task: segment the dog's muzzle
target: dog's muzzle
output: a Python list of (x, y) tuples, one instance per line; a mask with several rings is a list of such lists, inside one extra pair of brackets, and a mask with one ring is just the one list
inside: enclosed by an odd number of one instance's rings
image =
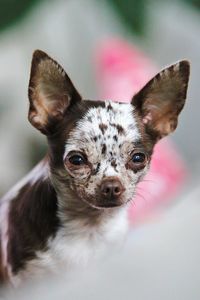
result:
[(100, 186), (99, 190), (100, 196), (100, 200), (101, 198), (99, 205), (102, 207), (112, 207), (121, 205), (122, 203), (121, 199), (125, 189), (120, 181), (117, 177), (107, 177), (107, 178), (103, 180)]

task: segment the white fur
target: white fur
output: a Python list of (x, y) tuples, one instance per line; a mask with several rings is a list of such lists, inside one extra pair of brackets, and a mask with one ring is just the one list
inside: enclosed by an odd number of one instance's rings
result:
[[(119, 144), (122, 144), (126, 141), (137, 141), (140, 137), (134, 116), (134, 109), (133, 105), (125, 103), (117, 103), (109, 101), (105, 101), (105, 107), (90, 108), (86, 115), (79, 121), (75, 129), (71, 134), (71, 138), (67, 139), (65, 154), (64, 153), (64, 159), (68, 152), (78, 148), (85, 147), (85, 140), (91, 143), (91, 139), (92, 137), (100, 135), (101, 137), (95, 144), (96, 149), (100, 148), (100, 143), (104, 140), (110, 151), (114, 145), (113, 141), (110, 143), (108, 139), (109, 134), (112, 137), (117, 134), (118, 138), (118, 142), (115, 146), (115, 149), (117, 152)], [(125, 135), (119, 136), (116, 128), (109, 125), (109, 122), (120, 125), (125, 129)], [(101, 123), (105, 124), (109, 127), (106, 131), (105, 135), (103, 135), (99, 127), (100, 122)], [(113, 109), (108, 112), (106, 108), (110, 105)], [(92, 124), (88, 120), (89, 116), (92, 120)], [(130, 130), (130, 126), (133, 128)]]
[(55, 273), (59, 274), (61, 271), (69, 273), (77, 269), (83, 268), (87, 266), (88, 262), (92, 263), (104, 256), (105, 254), (109, 254), (109, 246), (113, 251), (112, 246), (119, 244), (123, 240), (128, 227), (126, 212), (126, 208), (122, 208), (116, 211), (115, 215), (102, 224), (95, 226), (82, 226), (81, 222), (74, 220), (58, 231), (56, 237), (52, 239), (49, 239), (48, 244), (49, 249), (45, 252), (37, 252), (37, 258), (29, 262), (27, 268), (19, 273), (18, 275), (11, 278), (11, 280), (14, 286), (18, 286), (24, 280), (30, 278), (38, 278), (44, 274)]

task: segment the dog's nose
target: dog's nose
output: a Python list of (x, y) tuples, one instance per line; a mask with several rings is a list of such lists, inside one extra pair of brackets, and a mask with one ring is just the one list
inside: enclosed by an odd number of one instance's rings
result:
[(113, 198), (117, 198), (123, 193), (124, 189), (119, 179), (115, 178), (108, 178), (110, 179), (105, 179), (102, 183), (100, 189), (102, 197), (103, 196), (109, 199)]

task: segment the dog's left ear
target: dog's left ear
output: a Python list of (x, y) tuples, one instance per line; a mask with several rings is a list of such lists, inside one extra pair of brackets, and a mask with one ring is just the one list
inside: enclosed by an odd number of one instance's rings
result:
[(81, 101), (81, 97), (75, 88), (70, 79), (61, 66), (55, 61), (42, 51), (36, 50), (33, 55), (29, 85), (29, 102), (30, 100), (29, 116), (28, 117), (31, 124), (45, 134), (49, 134), (53, 132), (56, 125), (63, 117), (65, 113), (69, 106), (79, 101)]
[(178, 116), (182, 109), (185, 103), (186, 96), (189, 77), (190, 66), (188, 61), (181, 61), (163, 70), (159, 73), (151, 80), (145, 85), (143, 89), (138, 92), (132, 99), (132, 103), (141, 117), (147, 131), (147, 132), (151, 134), (155, 140), (155, 141), (165, 136), (174, 131), (177, 125)]

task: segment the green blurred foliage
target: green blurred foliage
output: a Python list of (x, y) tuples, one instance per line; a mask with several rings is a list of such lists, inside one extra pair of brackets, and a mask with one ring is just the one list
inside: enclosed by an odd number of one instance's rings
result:
[[(123, 22), (130, 30), (136, 34), (141, 35), (145, 34), (146, 28), (147, 25), (148, 27), (148, 7), (152, 2), (156, 2), (156, 0), (107, 0), (113, 7), (121, 18)], [(184, 2), (190, 5), (192, 5), (196, 8), (200, 9), (200, 0), (177, 0), (177, 2)], [(157, 0), (157, 2), (162, 2), (162, 0)]]
[(187, 2), (194, 5), (196, 8), (200, 9), (200, 0), (184, 0)]
[[(137, 34), (142, 35), (145, 33), (146, 26), (148, 22), (148, 7), (153, 0), (105, 0), (111, 4), (121, 18), (125, 26), (126, 26), (132, 31)], [(14, 25), (22, 18), (38, 3), (44, 0), (0, 0), (0, 30), (5, 29), (6, 27)], [(192, 5), (196, 8), (200, 9), (200, 0), (178, 0), (181, 2), (185, 2)], [(163, 1), (161, 0), (157, 0), (158, 2)]]
[(200, 0), (183, 0), (183, 1), (193, 5), (197, 8), (200, 9)]
[(4, 29), (9, 26), (13, 25), (24, 16), (25, 16), (28, 11), (38, 2), (42, 1), (40, 0), (0, 0), (0, 30)]
[(135, 33), (140, 35), (145, 33), (145, 26), (147, 19), (147, 1), (145, 0), (107, 0), (108, 2), (112, 4), (116, 11), (117, 11), (123, 22), (127, 25), (129, 29)]

